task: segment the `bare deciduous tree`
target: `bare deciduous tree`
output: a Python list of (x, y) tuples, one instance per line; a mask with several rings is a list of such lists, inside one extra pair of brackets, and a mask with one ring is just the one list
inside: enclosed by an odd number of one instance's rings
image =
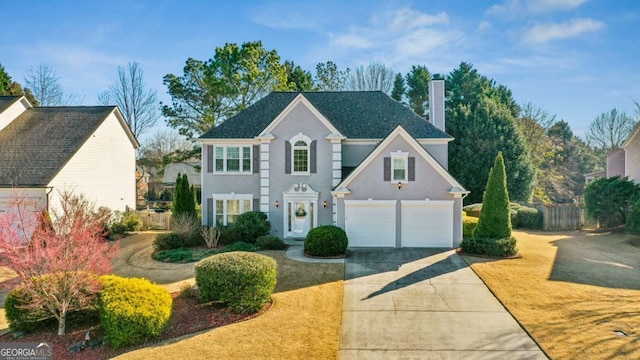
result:
[(143, 142), (139, 150), (138, 163), (144, 170), (155, 176), (163, 170), (169, 163), (174, 162), (175, 158), (182, 154), (187, 153), (193, 150), (193, 144), (185, 138), (174, 131), (156, 131), (153, 135)]
[(393, 70), (385, 66), (384, 64), (375, 62), (370, 62), (367, 66), (361, 65), (357, 67), (348, 79), (348, 89), (354, 91), (382, 91), (386, 93), (390, 93), (394, 83), (395, 74)]
[(30, 67), (25, 78), (26, 87), (32, 91), (33, 95), (38, 101), (40, 106), (60, 106), (78, 104), (83, 100), (72, 94), (65, 96), (59, 81), (59, 78), (55, 71), (46, 64), (39, 64), (36, 68)]
[(618, 112), (615, 108), (610, 111), (597, 116), (591, 123), (586, 135), (587, 141), (593, 147), (605, 150), (607, 152), (620, 148), (624, 142), (631, 133), (636, 123), (634, 119), (623, 112)]
[(114, 84), (110, 86), (108, 90), (99, 94), (98, 99), (103, 105), (117, 105), (122, 112), (124, 117), (136, 138), (140, 138), (140, 136), (149, 131), (156, 123), (158, 119), (158, 105), (157, 94), (155, 90), (148, 89), (144, 80), (144, 76), (142, 68), (134, 61), (129, 63), (127, 67), (118, 67), (118, 81)]

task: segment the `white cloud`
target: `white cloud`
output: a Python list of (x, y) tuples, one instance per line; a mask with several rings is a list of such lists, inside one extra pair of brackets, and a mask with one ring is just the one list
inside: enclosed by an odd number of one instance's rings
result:
[(414, 64), (425, 64), (432, 65), (443, 61), (445, 53), (442, 49), (450, 49), (455, 47), (463, 36), (462, 32), (448, 25), (450, 20), (447, 13), (428, 14), (406, 6), (401, 8), (386, 9), (385, 11), (378, 11), (370, 17), (369, 21), (343, 29), (333, 29), (328, 34), (328, 43), (317, 47), (314, 51), (314, 56), (320, 56), (324, 59), (330, 59), (346, 66), (355, 66), (373, 61), (378, 61), (399, 70)]
[(329, 33), (330, 43), (338, 47), (346, 49), (368, 49), (373, 47), (374, 43), (369, 39), (364, 36), (352, 33), (344, 34), (337, 34)]
[(483, 20), (485, 21), (481, 21), (478, 25), (477, 30), (481, 32), (487, 30), (491, 28), (491, 24), (489, 21)]
[(536, 14), (560, 11), (568, 11), (577, 8), (589, 0), (507, 0), (502, 3), (493, 5), (486, 10), (486, 15), (503, 16), (509, 18), (515, 18), (529, 14)]
[(324, 10), (320, 2), (316, 3), (304, 3), (300, 2), (294, 3), (281, 3), (275, 2), (252, 8), (247, 16), (255, 23), (268, 27), (278, 29), (293, 29), (317, 31), (321, 30), (327, 18), (326, 14), (323, 14)]
[(528, 0), (527, 7), (531, 12), (536, 13), (556, 11), (561, 11), (572, 10), (580, 6), (589, 0)]
[(582, 34), (601, 30), (606, 26), (603, 22), (587, 18), (577, 18), (561, 23), (552, 23), (536, 25), (526, 31), (521, 42), (530, 44), (543, 43), (555, 40), (571, 38), (576, 37)]

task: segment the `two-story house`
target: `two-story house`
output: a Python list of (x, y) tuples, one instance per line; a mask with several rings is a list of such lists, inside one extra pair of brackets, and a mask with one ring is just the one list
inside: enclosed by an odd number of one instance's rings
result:
[(444, 132), (444, 79), (434, 79), (430, 85), (430, 122), (381, 92), (274, 92), (202, 136), (202, 224), (229, 225), (241, 213), (255, 209), (266, 213), (272, 225), (272, 235), (284, 238), (304, 239), (309, 230), (320, 225), (336, 225), (346, 230), (350, 246), (401, 247), (457, 247), (462, 239), (462, 200), (468, 193), (447, 171), (448, 143), (454, 139)]

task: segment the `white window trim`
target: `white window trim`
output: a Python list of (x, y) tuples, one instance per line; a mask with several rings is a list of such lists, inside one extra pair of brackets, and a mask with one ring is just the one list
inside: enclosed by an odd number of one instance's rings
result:
[[(236, 175), (243, 174), (247, 175), (249, 174), (253, 174), (253, 146), (245, 144), (226, 144), (224, 145), (214, 145), (213, 154), (213, 172), (219, 174), (232, 174)], [(227, 168), (227, 148), (232, 148), (236, 146), (239, 150), (239, 171), (228, 171)], [(244, 171), (243, 164), (243, 148), (249, 148), (249, 167), (248, 171)], [(216, 160), (218, 160), (217, 155), (217, 149), (222, 147), (223, 159), (223, 170), (217, 170)]]
[[(311, 149), (311, 139), (307, 136), (301, 133), (297, 134), (290, 139), (291, 149), (291, 175), (298, 176), (308, 176), (311, 174), (310, 170), (311, 162), (310, 164), (311, 153), (310, 155)], [(301, 147), (296, 148), (295, 143), (299, 141), (303, 141), (307, 144), (305, 148), (307, 151), (307, 171), (295, 171), (295, 150), (299, 150), (304, 149)]]
[[(253, 211), (253, 194), (238, 194), (232, 193), (230, 194), (212, 194), (213, 202), (213, 218), (212, 220), (215, 225), (216, 221), (217, 214), (216, 204), (217, 200), (223, 201), (223, 226), (228, 225), (228, 200), (249, 200), (249, 209), (240, 209), (240, 214), (245, 213), (243, 212)], [(242, 202), (240, 202), (240, 203), (242, 207)]]
[[(398, 182), (403, 183), (408, 183), (408, 157), (409, 153), (400, 150), (395, 151), (390, 154), (391, 158), (391, 182), (396, 183)], [(395, 179), (395, 159), (404, 159), (404, 179)]]

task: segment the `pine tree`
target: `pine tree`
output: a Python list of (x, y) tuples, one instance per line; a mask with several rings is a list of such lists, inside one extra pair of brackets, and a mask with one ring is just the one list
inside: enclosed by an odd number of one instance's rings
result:
[(507, 238), (511, 236), (511, 226), (509, 196), (507, 186), (507, 181), (503, 157), (500, 151), (495, 160), (494, 166), (491, 168), (484, 195), (482, 209), (477, 226), (473, 233), (473, 238), (498, 239)]
[(391, 93), (391, 97), (397, 101), (402, 102), (405, 92), (406, 89), (404, 79), (401, 73), (397, 73), (395, 78), (394, 81), (393, 88)]

